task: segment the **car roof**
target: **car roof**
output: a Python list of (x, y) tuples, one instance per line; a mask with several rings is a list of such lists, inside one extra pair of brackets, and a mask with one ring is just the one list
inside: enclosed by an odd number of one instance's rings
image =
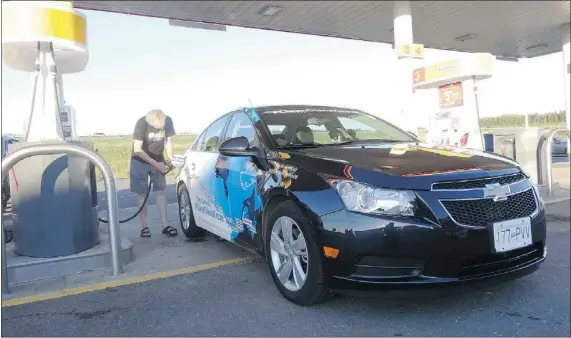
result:
[(317, 105), (274, 105), (270, 106), (264, 106), (252, 107), (258, 114), (263, 114), (267, 112), (284, 111), (310, 110), (312, 109), (317, 110), (321, 110), (340, 111), (338, 110), (349, 112), (357, 112), (364, 113), (357, 109), (351, 108), (331, 106)]

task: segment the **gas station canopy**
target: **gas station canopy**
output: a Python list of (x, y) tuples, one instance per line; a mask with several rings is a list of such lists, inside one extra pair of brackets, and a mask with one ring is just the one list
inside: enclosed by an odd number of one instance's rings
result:
[[(244, 27), (342, 38), (394, 44), (393, 19), (394, 1), (72, 1), (77, 9), (96, 10), (228, 26)], [(410, 1), (413, 23), (414, 39), (428, 48), (466, 52), (486, 52), (502, 58), (531, 58), (561, 51), (561, 25), (569, 23), (570, 1)]]

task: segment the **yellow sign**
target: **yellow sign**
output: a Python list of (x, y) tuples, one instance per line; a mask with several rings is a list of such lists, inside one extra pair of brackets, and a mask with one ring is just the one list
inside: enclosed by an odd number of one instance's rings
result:
[(460, 59), (456, 59), (447, 61), (430, 66), (425, 67), (413, 70), (413, 83), (415, 84), (423, 82), (430, 82), (450, 77), (453, 77), (459, 74), (459, 69)]
[(413, 79), (413, 86), (416, 88), (428, 88), (431, 86), (437, 87), (448, 83), (462, 81), (474, 77), (479, 80), (489, 78), (492, 74), (494, 57), (488, 53), (478, 53), (464, 57), (450, 60), (421, 68), (414, 69), (412, 73)]
[(398, 59), (406, 58), (410, 58), (423, 59), (424, 57), (424, 45), (422, 44), (399, 44), (397, 47), (397, 55)]
[(72, 11), (53, 8), (46, 8), (38, 6), (25, 6), (25, 2), (23, 8), (12, 7), (3, 9), (2, 20), (7, 22), (3, 23), (3, 27), (9, 23), (20, 28), (13, 33), (15, 38), (23, 36), (25, 37), (34, 36), (60, 39), (78, 43), (84, 45), (86, 44), (86, 19)]
[(425, 77), (426, 81), (430, 81), (447, 77), (451, 77), (457, 75), (459, 70), (459, 60), (457, 59), (444, 62), (432, 66), (426, 67), (425, 73)]

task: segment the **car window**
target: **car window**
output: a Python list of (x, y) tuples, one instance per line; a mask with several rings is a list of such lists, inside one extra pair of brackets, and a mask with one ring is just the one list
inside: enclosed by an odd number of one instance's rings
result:
[(286, 126), (284, 125), (269, 125), (268, 128), (270, 132), (270, 134), (274, 135), (278, 134), (282, 134), (283, 133)]
[(192, 146), (191, 150), (196, 151), (200, 146), (201, 145), (205, 135), (206, 131), (204, 131), (198, 138), (194, 144)]
[[(275, 143), (278, 147), (331, 145), (349, 142), (365, 142), (369, 141), (376, 142), (415, 142), (411, 135), (402, 130), (379, 118), (356, 110), (336, 108), (307, 107), (309, 108), (300, 108), (272, 110), (268, 110), (261, 113), (260, 117), (262, 121), (270, 130)], [(288, 127), (279, 135), (275, 134), (278, 129), (274, 127), (283, 125)], [(279, 136), (280, 141), (276, 140)]]
[(235, 137), (243, 136), (247, 138), (251, 145), (255, 140), (255, 130), (248, 115), (239, 111), (238, 113), (233, 114), (225, 134), (224, 140)]
[(218, 141), (221, 136), (226, 123), (228, 119), (228, 116), (224, 116), (210, 125), (204, 133), (204, 137), (201, 141), (198, 147), (198, 151), (213, 152), (217, 150)]

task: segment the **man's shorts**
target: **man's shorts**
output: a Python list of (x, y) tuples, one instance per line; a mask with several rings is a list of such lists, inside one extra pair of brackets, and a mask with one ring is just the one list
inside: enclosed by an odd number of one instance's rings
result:
[(151, 181), (153, 185), (153, 191), (164, 191), (166, 187), (166, 180), (165, 176), (161, 173), (154, 167), (147, 163), (143, 163), (138, 161), (134, 159), (131, 159), (130, 174), (130, 191), (134, 193), (140, 194), (144, 194), (147, 192), (149, 181), (148, 182), (149, 172), (151, 172)]

